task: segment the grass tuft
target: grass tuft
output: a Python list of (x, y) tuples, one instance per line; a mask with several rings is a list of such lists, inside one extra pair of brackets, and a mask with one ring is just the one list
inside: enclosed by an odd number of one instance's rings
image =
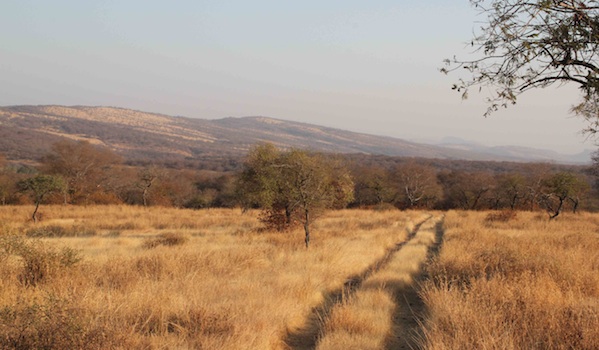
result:
[(160, 233), (157, 237), (153, 238), (149, 238), (144, 241), (143, 246), (144, 248), (149, 249), (154, 248), (158, 246), (178, 246), (186, 244), (189, 240), (189, 237), (187, 235), (180, 233), (166, 232), (168, 233)]

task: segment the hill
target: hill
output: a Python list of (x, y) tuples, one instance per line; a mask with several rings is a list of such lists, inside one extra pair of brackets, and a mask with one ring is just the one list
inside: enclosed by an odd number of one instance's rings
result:
[(375, 154), (393, 156), (473, 160), (544, 161), (568, 162), (576, 159), (551, 152), (520, 148), (515, 151), (511, 148), (504, 152), (497, 148), (492, 149), (427, 145), (394, 138), (364, 134), (308, 124), (263, 117), (228, 118), (211, 120), (171, 116), (113, 107), (63, 106), (50, 105), (46, 106), (18, 106), (0, 107), (0, 152), (14, 160), (34, 160), (46, 153), (50, 145), (64, 137), (76, 140), (84, 140), (107, 147), (131, 160), (154, 160), (183, 161), (202, 158), (240, 157), (254, 144), (260, 142), (271, 142), (282, 148), (302, 148), (325, 152)]

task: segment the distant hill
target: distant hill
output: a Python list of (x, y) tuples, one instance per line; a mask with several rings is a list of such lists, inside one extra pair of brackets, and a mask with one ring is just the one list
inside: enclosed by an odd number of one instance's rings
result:
[(593, 151), (588, 149), (582, 152), (575, 154), (563, 154), (550, 150), (519, 146), (487, 146), (453, 137), (447, 137), (438, 145), (442, 147), (456, 149), (471, 151), (471, 152), (505, 158), (523, 158), (531, 160), (538, 160), (542, 161), (575, 164), (582, 164), (590, 162)]
[(106, 146), (129, 159), (144, 160), (184, 160), (214, 157), (236, 157), (244, 155), (251, 146), (259, 142), (271, 142), (282, 148), (303, 148), (326, 152), (376, 154), (394, 156), (473, 160), (578, 162), (578, 159), (545, 151), (521, 148), (489, 148), (457, 147), (453, 145), (438, 146), (405, 141), (400, 139), (352, 132), (308, 124), (263, 117), (230, 118), (211, 120), (170, 116), (114, 107), (60, 106), (18, 106), (0, 107), (0, 152), (15, 160), (34, 160), (46, 153), (50, 145), (64, 137), (75, 140), (87, 140), (95, 144)]

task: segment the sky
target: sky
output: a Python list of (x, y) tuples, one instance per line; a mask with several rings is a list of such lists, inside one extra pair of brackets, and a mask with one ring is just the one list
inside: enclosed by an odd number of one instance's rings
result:
[(483, 19), (466, 0), (372, 0), (269, 1), (265, 0), (179, 0), (175, 1), (131, 0), (81, 1), (7, 0), (0, 3), (0, 106), (42, 104), (113, 106), (177, 116), (208, 119), (250, 116), (265, 116), (429, 143), (439, 142), (447, 137), (455, 137), (490, 146), (514, 145), (556, 150), (562, 153), (574, 153), (597, 147), (581, 133), (586, 124), (568, 111), (578, 100), (578, 91), (571, 87), (549, 88), (522, 95), (517, 105), (484, 118), (486, 94), (473, 93), (465, 102), (450, 88), (461, 76), (457, 74), (444, 75), (439, 72), (445, 58), (468, 56), (467, 44)]

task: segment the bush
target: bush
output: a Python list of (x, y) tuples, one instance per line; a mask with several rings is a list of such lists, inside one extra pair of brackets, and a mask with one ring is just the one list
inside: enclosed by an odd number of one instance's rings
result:
[(489, 223), (496, 222), (508, 222), (514, 220), (517, 216), (517, 212), (513, 210), (501, 210), (503, 211), (493, 212), (488, 214), (485, 219), (485, 222)]
[(93, 236), (97, 234), (95, 230), (80, 226), (73, 226), (69, 228), (57, 225), (50, 225), (48, 226), (39, 226), (33, 227), (26, 231), (26, 235), (29, 237), (43, 237), (47, 238), (58, 237), (72, 237), (89, 236)]
[(22, 259), (23, 267), (21, 272), (18, 277), (20, 282), (24, 285), (29, 286), (33, 286), (46, 281), (52, 277), (57, 275), (66, 269), (76, 265), (81, 259), (79, 252), (70, 248), (66, 247), (59, 249), (49, 246), (41, 241), (35, 240), (31, 241), (27, 241), (18, 236), (8, 236), (0, 239), (0, 251), (5, 255), (16, 255)]
[(188, 236), (180, 233), (174, 233), (168, 232), (170, 233), (163, 233), (154, 238), (151, 238), (144, 241), (143, 247), (148, 249), (156, 247), (160, 245), (169, 246), (173, 246), (182, 245), (188, 242), (189, 238)]
[(19, 298), (15, 304), (0, 308), (0, 349), (99, 349), (114, 348), (121, 342), (114, 330), (105, 323), (95, 323), (90, 315), (85, 313), (83, 309), (75, 307), (72, 302), (52, 296), (47, 296), (42, 302), (36, 301), (26, 301)]
[(271, 209), (264, 209), (260, 214), (258, 218), (261, 223), (265, 225), (266, 229), (279, 231), (280, 232), (284, 232), (290, 230), (299, 226), (299, 222), (291, 218), (291, 222), (288, 222), (288, 219), (283, 210)]

